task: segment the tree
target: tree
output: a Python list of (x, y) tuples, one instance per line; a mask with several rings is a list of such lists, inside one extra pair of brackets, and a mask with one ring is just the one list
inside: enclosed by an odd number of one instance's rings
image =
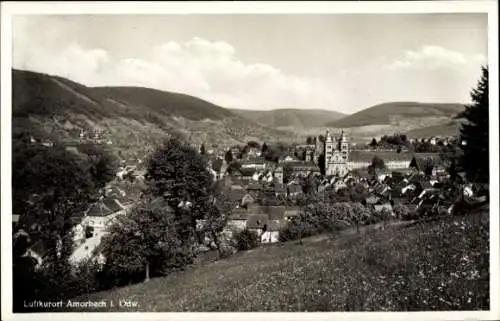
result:
[(373, 148), (376, 148), (378, 144), (376, 139), (374, 138), (373, 137), (369, 145), (369, 146)]
[(259, 148), (260, 146), (260, 144), (258, 142), (254, 141), (249, 141), (247, 144), (248, 147), (253, 148)]
[(12, 175), (13, 197), (13, 212), (22, 214), (19, 223), (19, 227), (31, 233), (31, 227), (35, 225), (40, 227), (35, 234), (49, 250), (49, 261), (59, 262), (64, 265), (72, 251), (72, 241), (70, 232), (74, 224), (73, 216), (83, 212), (91, 201), (96, 200), (99, 183), (95, 183), (91, 172), (92, 166), (87, 159), (77, 154), (69, 152), (60, 146), (49, 147), (25, 143), (21, 140), (14, 140), (13, 145), (13, 171)]
[(249, 150), (249, 146), (247, 145), (245, 145), (242, 150), (241, 150), (238, 158), (241, 159), (242, 159), (247, 155)]
[(461, 169), (465, 171), (467, 179), (474, 182), (489, 183), (489, 87), (489, 74), (487, 65), (481, 68), (482, 73), (481, 77), (476, 87), (472, 90), (471, 94), (472, 104), (468, 105), (465, 110), (456, 117), (466, 119), (466, 123), (462, 124), (460, 131), (460, 139), (462, 143), (460, 146), (463, 152), (459, 165)]
[(266, 143), (264, 142), (262, 146), (261, 152), (263, 156), (264, 155), (267, 153), (267, 152), (269, 148), (268, 147)]
[(372, 162), (368, 169), (368, 170), (370, 174), (374, 174), (377, 169), (385, 169), (386, 167), (384, 160), (377, 156), (375, 156), (372, 158)]
[(377, 156), (375, 156), (372, 158), (372, 162), (371, 165), (376, 169), (382, 169), (386, 168), (384, 160)]
[(178, 224), (180, 225), (182, 240), (187, 243), (195, 236), (196, 224), (196, 219), (202, 219), (209, 208), (210, 204), (213, 200), (211, 193), (211, 189), (213, 185), (213, 177), (208, 170), (206, 160), (191, 147), (174, 138), (168, 140), (159, 148), (152, 153), (147, 162), (147, 172), (145, 176), (145, 181), (147, 188), (147, 193), (153, 197), (163, 197), (169, 206), (174, 209)]
[(189, 255), (182, 243), (176, 224), (175, 212), (163, 198), (157, 198), (152, 201), (147, 201), (139, 204), (129, 213), (125, 216), (121, 216), (110, 228), (110, 234), (103, 239), (100, 251), (105, 258), (104, 271), (112, 278), (127, 282), (136, 274), (144, 273), (144, 280), (148, 281), (151, 275), (163, 275), (169, 269), (183, 266), (185, 262), (179, 257)]
[(313, 138), (310, 136), (308, 136), (306, 140), (306, 143), (309, 144), (313, 144), (314, 142)]
[(91, 166), (90, 171), (92, 175), (93, 179), (95, 183), (98, 188), (102, 188), (110, 181), (115, 177), (118, 163), (117, 159), (110, 153), (102, 147), (92, 144), (87, 144), (79, 146), (79, 150), (87, 156)]
[(365, 200), (368, 195), (368, 192), (364, 185), (357, 183), (359, 184), (356, 184), (349, 189), (350, 195), (350, 200), (353, 202), (361, 202)]
[(224, 157), (227, 164), (230, 164), (233, 160), (233, 155), (231, 151), (232, 150), (228, 150), (227, 152), (226, 150), (225, 156), (226, 157)]
[(236, 246), (239, 251), (246, 251), (255, 248), (259, 245), (259, 237), (256, 232), (245, 229), (235, 235)]
[(434, 167), (434, 161), (431, 159), (430, 158), (426, 158), (423, 163), (423, 168), (421, 169), (426, 176), (432, 176), (433, 171)]
[(325, 175), (326, 173), (326, 166), (325, 155), (323, 152), (318, 158), (318, 167), (319, 165), (321, 175)]
[(224, 249), (222, 244), (221, 235), (231, 213), (232, 203), (229, 197), (230, 190), (226, 185), (221, 182), (215, 182), (212, 191), (213, 189), (214, 202), (210, 204), (206, 215), (204, 224), (199, 230), (199, 236), (202, 243), (206, 237), (210, 240), (210, 245), (214, 244), (216, 248), (222, 255)]
[(283, 181), (286, 185), (293, 177), (293, 167), (288, 163), (286, 163), (283, 167)]
[(204, 144), (201, 144), (200, 150), (200, 154), (203, 155), (207, 154), (206, 153), (206, 150)]
[(14, 213), (22, 214), (17, 227), (28, 233), (30, 238), (43, 246), (46, 250), (40, 270), (34, 271), (34, 263), (23, 257), (27, 248), (34, 243), (25, 243), (21, 246), (14, 241), (13, 258), (14, 305), (17, 309), (22, 308), (22, 300), (37, 299), (51, 299), (59, 297), (71, 289), (72, 270), (69, 262), (69, 258), (73, 250), (72, 228), (87, 207), (89, 203), (97, 199), (100, 183), (93, 182), (92, 165), (87, 157), (80, 154), (69, 152), (60, 146), (48, 147), (32, 143), (20, 137), (13, 140), (12, 152), (13, 168), (12, 176), (13, 208)]

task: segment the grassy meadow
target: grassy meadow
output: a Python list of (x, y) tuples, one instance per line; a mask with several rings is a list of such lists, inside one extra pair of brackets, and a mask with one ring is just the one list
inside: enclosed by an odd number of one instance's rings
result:
[[(186, 311), (394, 311), (453, 310), (489, 310), (489, 214), (487, 209), (482, 212), (460, 217), (448, 217), (432, 222), (421, 222), (409, 225), (389, 225), (384, 228), (370, 228), (358, 233), (345, 231), (334, 235), (322, 235), (295, 242), (265, 246), (226, 259), (191, 267), (187, 270), (174, 273), (166, 277), (153, 279), (149, 282), (92, 294), (78, 299), (114, 301), (113, 311), (140, 311), (163, 312)], [(117, 308), (117, 302), (124, 299), (138, 302), (139, 308)]]

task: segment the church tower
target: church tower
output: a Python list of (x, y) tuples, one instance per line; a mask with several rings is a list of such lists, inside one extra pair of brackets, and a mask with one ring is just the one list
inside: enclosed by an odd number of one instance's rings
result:
[(336, 136), (332, 136), (328, 130), (326, 135), (325, 150), (325, 171), (327, 176), (335, 175), (340, 176), (347, 174), (348, 170), (348, 160), (349, 146), (347, 136), (343, 131), (338, 138), (338, 140)]

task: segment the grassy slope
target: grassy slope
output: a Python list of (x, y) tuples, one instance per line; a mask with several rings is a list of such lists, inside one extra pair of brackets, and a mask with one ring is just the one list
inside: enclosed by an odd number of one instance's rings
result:
[(344, 128), (360, 126), (377, 125), (392, 124), (396, 122), (406, 121), (410, 121), (414, 119), (423, 118), (438, 117), (449, 118), (457, 114), (464, 109), (464, 106), (459, 104), (428, 104), (412, 102), (395, 102), (391, 103), (385, 103), (368, 108), (334, 122), (330, 123), (330, 126)]
[(90, 88), (63, 78), (25, 71), (13, 70), (13, 133), (26, 130), (45, 136), (66, 140), (78, 137), (79, 129), (96, 128), (109, 130), (114, 149), (132, 153), (149, 149), (169, 134), (176, 132), (192, 137), (194, 143), (224, 143), (233, 144), (250, 140), (277, 139), (289, 139), (291, 135), (286, 133), (264, 127), (234, 114), (228, 110), (195, 97), (143, 88), (127, 87), (106, 87)]
[(406, 133), (408, 137), (415, 137), (415, 138), (435, 136), (455, 136), (459, 134), (460, 126), (460, 121), (450, 121), (450, 122), (440, 125), (431, 126), (412, 130)]
[[(385, 231), (310, 239), (302, 245), (295, 243), (264, 247), (213, 263), (196, 267), (145, 283), (90, 295), (93, 300), (114, 300), (115, 305), (121, 298), (139, 302), (141, 311), (363, 311), (378, 310), (393, 311), (416, 310), (474, 310), (489, 309), (489, 229), (488, 212), (480, 214), (452, 218), (405, 227), (388, 227)], [(122, 308), (115, 311), (127, 311)]]
[(332, 122), (345, 117), (345, 114), (333, 111), (310, 109), (312, 110), (292, 109), (277, 109), (268, 111), (260, 110), (246, 110), (232, 109), (231, 111), (244, 117), (268, 127), (273, 128), (294, 128), (298, 129), (303, 128), (310, 128), (321, 127), (328, 123)]

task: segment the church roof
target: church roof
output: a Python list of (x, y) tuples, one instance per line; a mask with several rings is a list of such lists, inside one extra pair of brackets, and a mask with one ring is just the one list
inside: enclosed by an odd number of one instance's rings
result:
[(404, 152), (400, 153), (394, 152), (385, 152), (363, 151), (351, 151), (349, 154), (349, 161), (354, 162), (371, 162), (374, 157), (376, 156), (382, 159), (387, 162), (388, 161), (409, 161), (413, 158), (413, 154)]

